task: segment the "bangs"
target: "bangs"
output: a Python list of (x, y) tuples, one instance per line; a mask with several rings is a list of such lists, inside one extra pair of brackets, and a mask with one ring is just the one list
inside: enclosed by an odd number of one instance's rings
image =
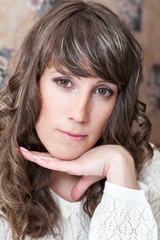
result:
[[(58, 23), (54, 28), (48, 40), (46, 40), (48, 46), (44, 46), (44, 50), (43, 62), (48, 62), (45, 64), (51, 64), (59, 72), (64, 73), (64, 67), (74, 74), (80, 76), (87, 77), (98, 76), (104, 80), (119, 84), (120, 80), (117, 67), (120, 63), (117, 63), (117, 57), (120, 54), (114, 50), (118, 47), (115, 47), (115, 40), (113, 40), (113, 30), (111, 31), (109, 26), (107, 26), (101, 18), (94, 13), (86, 14), (80, 11), (74, 13), (69, 17)], [(44, 61), (44, 58), (47, 58), (47, 60)]]
[(137, 51), (139, 47), (137, 43), (132, 36), (130, 32), (124, 25), (117, 16), (108, 9), (92, 2), (88, 2), (87, 5), (83, 2), (77, 2), (76, 8), (72, 7), (72, 1), (69, 6), (63, 11), (60, 9), (59, 13), (55, 8), (50, 11), (41, 27), (44, 29), (43, 33), (37, 35), (37, 43), (41, 42), (41, 50), (39, 59), (40, 75), (46, 66), (51, 65), (59, 72), (64, 73), (65, 68), (75, 75), (85, 77), (97, 76), (106, 81), (112, 82), (116, 84), (121, 88), (127, 86), (130, 76), (133, 74), (137, 75), (136, 67), (139, 63), (139, 56), (137, 56)]

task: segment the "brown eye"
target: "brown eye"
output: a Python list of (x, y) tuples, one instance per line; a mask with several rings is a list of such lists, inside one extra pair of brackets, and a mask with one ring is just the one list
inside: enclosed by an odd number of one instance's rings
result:
[(104, 97), (108, 97), (114, 94), (113, 90), (106, 87), (102, 87), (98, 88), (95, 92), (96, 93), (100, 96)]
[(102, 95), (106, 95), (107, 89), (101, 88), (99, 89), (98, 90), (99, 94)]
[(66, 86), (64, 87), (68, 86), (68, 82), (70, 81), (63, 79), (58, 81), (60, 82), (59, 83), (64, 86)]
[(73, 86), (72, 85), (71, 81), (67, 79), (60, 78), (58, 79), (57, 80), (58, 85), (65, 88), (69, 88)]

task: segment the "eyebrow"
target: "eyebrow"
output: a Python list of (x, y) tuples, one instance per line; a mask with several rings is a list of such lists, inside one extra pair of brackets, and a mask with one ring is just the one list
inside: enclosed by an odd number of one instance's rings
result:
[[(68, 77), (75, 77), (80, 80), (81, 76), (75, 75), (71, 72), (69, 71), (64, 71), (64, 73), (58, 72), (57, 70), (53, 70), (49, 73), (52, 74), (56, 74), (54, 73), (60, 74), (65, 76), (66, 75)], [(109, 81), (99, 78), (98, 76), (94, 76), (94, 78), (97, 78), (99, 80), (95, 83), (100, 84), (111, 84), (116, 86), (118, 85), (114, 83), (108, 80)], [(92, 78), (93, 77), (88, 77), (88, 78)]]

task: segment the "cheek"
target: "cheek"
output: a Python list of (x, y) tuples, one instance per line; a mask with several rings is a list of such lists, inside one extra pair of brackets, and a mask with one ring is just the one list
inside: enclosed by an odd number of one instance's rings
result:
[(42, 104), (39, 116), (37, 121), (35, 125), (35, 128), (40, 139), (41, 139), (41, 136), (45, 135), (48, 131), (48, 127), (51, 127), (51, 122), (52, 122), (54, 118), (54, 114), (53, 107), (50, 103), (46, 102), (43, 99), (43, 104)]
[(96, 134), (101, 136), (103, 129), (109, 120), (113, 112), (114, 108), (114, 104), (112, 105), (111, 106), (106, 108), (101, 111), (102, 114), (101, 115), (99, 111), (99, 114), (96, 113), (95, 117), (93, 118), (97, 120), (95, 122), (96, 124), (96, 131), (94, 132), (98, 133)]
[(42, 100), (42, 104), (40, 113), (37, 123), (44, 122), (48, 122), (48, 123), (52, 121), (56, 118), (57, 114), (58, 116), (61, 110), (62, 112), (58, 97), (54, 96), (54, 94), (48, 94), (46, 99), (46, 96), (43, 96)]

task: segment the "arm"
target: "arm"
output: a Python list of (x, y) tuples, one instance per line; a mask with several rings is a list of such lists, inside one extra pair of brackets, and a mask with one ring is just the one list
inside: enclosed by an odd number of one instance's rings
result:
[(107, 240), (105, 239), (114, 240), (120, 239), (127, 240), (131, 239), (138, 240), (158, 240), (157, 231), (157, 226), (152, 212), (145, 195), (146, 186), (142, 184), (138, 184), (141, 190), (135, 190), (127, 188), (122, 187), (111, 183), (106, 182), (104, 192), (102, 199), (100, 203), (97, 207), (91, 220), (91, 223), (89, 236), (89, 240)]
[(72, 190), (72, 195), (75, 200), (79, 199), (90, 185), (106, 176), (107, 179), (102, 200), (96, 209), (91, 222), (89, 240), (99, 240), (111, 239), (115, 240), (119, 239), (128, 240), (128, 239), (141, 240), (147, 239), (148, 240), (158, 240), (157, 235), (157, 226), (151, 209), (145, 195), (145, 190), (138, 190), (139, 186), (137, 182), (133, 158), (131, 156), (126, 149), (120, 146), (109, 145), (105, 146), (99, 146), (88, 151), (77, 159), (72, 161), (64, 161), (46, 156), (46, 157), (39, 153), (33, 153), (29, 151), (21, 151), (25, 158), (47, 168), (54, 170), (67, 172), (69, 174), (82, 176), (82, 177)]
[(148, 192), (148, 201), (150, 205), (156, 221), (157, 222), (158, 230), (158, 239), (160, 239), (160, 152), (156, 149), (155, 148), (153, 159), (145, 164), (138, 175), (138, 180), (145, 184), (147, 186)]
[(106, 182), (103, 196), (101, 202), (96, 209), (92, 218), (91, 223), (89, 239), (93, 240), (102, 239), (100, 240), (111, 239), (118, 239), (129, 240), (127, 239), (141, 240), (145, 239), (152, 240), (156, 240), (160, 239), (160, 180), (159, 176), (160, 170), (160, 152), (157, 150), (155, 150), (153, 159), (145, 164), (142, 169), (137, 178), (144, 183), (139, 183), (140, 190), (136, 190), (124, 188), (110, 183)]
[(21, 148), (21, 152), (25, 158), (40, 165), (41, 166), (49, 169), (69, 173), (67, 174), (73, 175), (82, 176), (80, 180), (74, 187), (72, 190), (72, 196), (74, 200), (78, 200), (82, 196), (89, 186), (103, 178), (107, 178), (107, 181), (125, 187), (136, 189), (138, 189), (137, 179), (136, 174), (133, 157), (130, 154), (124, 147), (116, 145), (102, 145), (104, 146), (99, 146), (91, 149), (78, 158), (74, 160), (69, 160), (69, 161), (57, 159), (53, 157), (46, 155), (46, 157), (43, 153), (31, 152)]

